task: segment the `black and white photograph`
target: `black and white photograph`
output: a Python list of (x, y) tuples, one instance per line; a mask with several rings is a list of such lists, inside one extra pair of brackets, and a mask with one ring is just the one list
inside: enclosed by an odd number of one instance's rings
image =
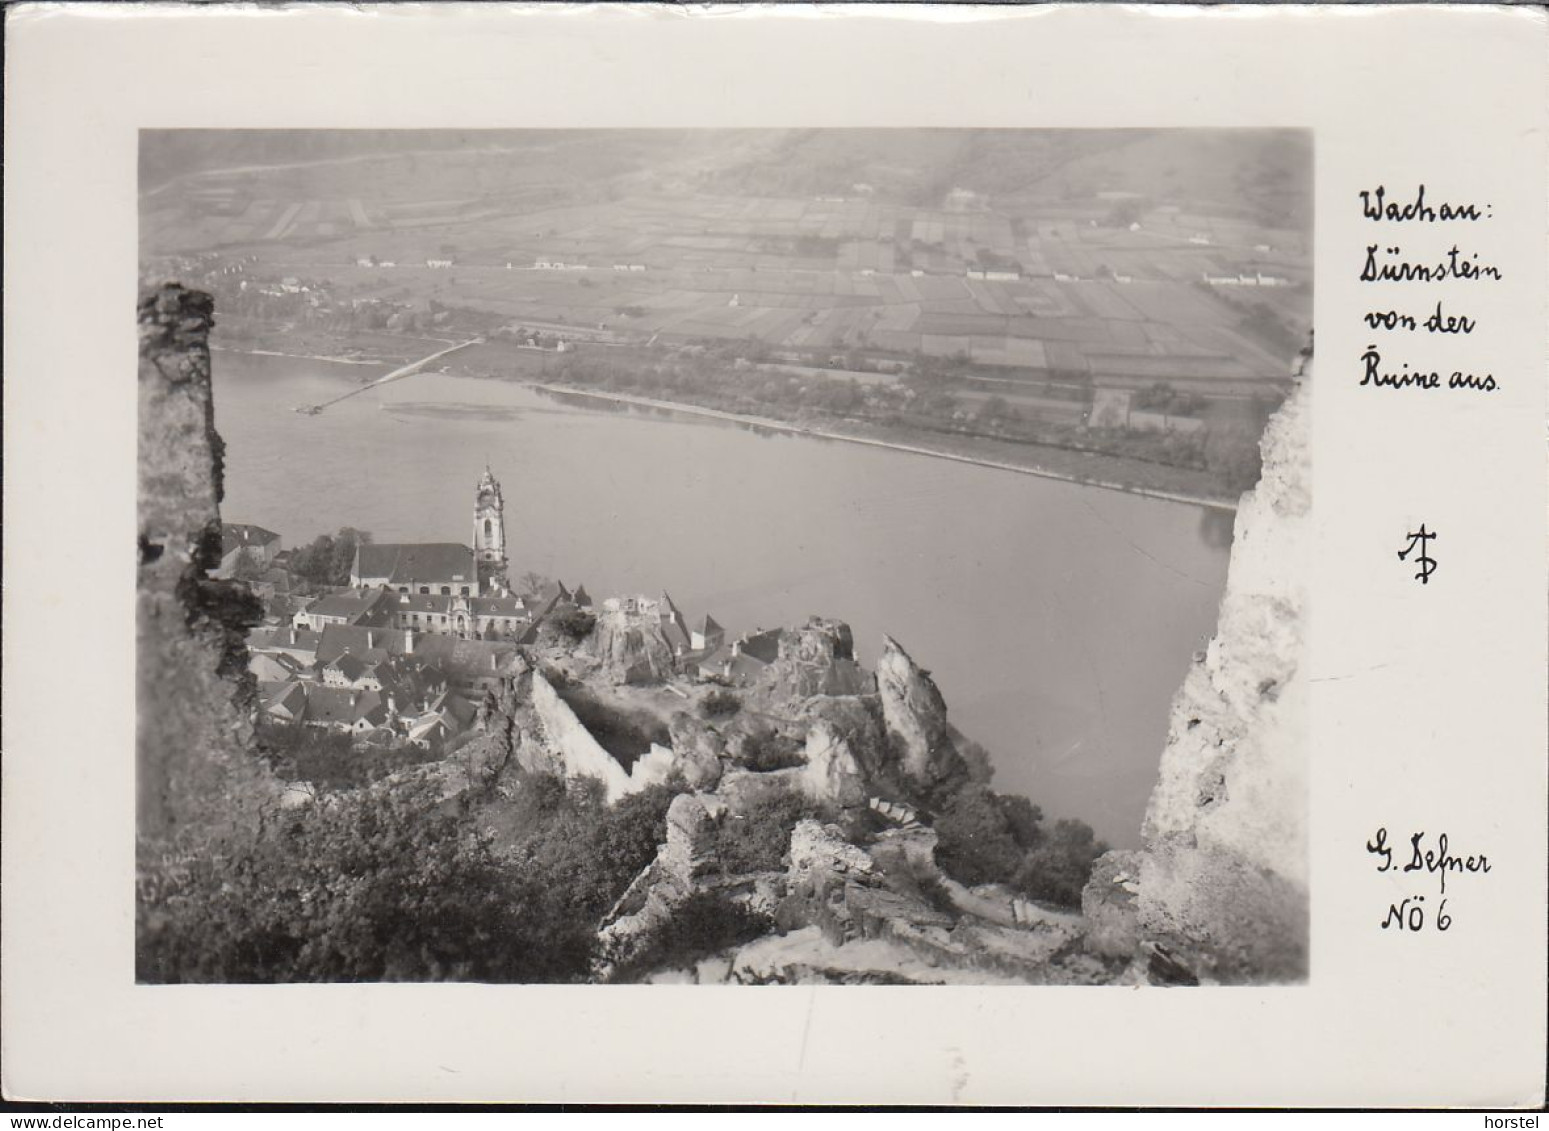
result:
[(140, 308), (137, 979), (143, 983), (428, 981), (896, 985), (1198, 985), (1300, 981), (1307, 975), (1306, 767), (1300, 578), (1285, 569), (1311, 503), (1303, 414), (1311, 375), (1312, 135), (1303, 129), (143, 130), (139, 138)]

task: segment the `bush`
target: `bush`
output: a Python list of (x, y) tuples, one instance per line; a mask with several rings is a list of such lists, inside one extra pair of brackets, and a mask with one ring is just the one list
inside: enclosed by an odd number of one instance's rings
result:
[(742, 706), (740, 698), (735, 694), (727, 690), (717, 688), (708, 693), (701, 701), (701, 710), (706, 716), (714, 718), (730, 717), (738, 712)]
[(342, 796), (337, 802), (283, 814), (262, 832), (199, 845), (174, 866), (164, 866), (141, 876), (136, 977), (151, 982), (329, 982), (466, 979), (524, 980), (542, 968), (530, 965), (542, 925), (523, 916), (524, 894), (490, 854), (488, 843), (457, 817), (440, 810), (439, 799), (427, 791), (398, 789)]
[(741, 763), (749, 769), (760, 772), (767, 772), (803, 765), (805, 760), (801, 742), (782, 735), (770, 727), (761, 726), (745, 735), (740, 747)]
[(951, 802), (935, 823), (938, 840), (936, 859), (946, 874), (966, 885), (1013, 881), (1023, 862), (1024, 848), (1013, 835), (1012, 826), (997, 794), (981, 786), (971, 786), (961, 791)]
[(497, 982), (574, 982), (588, 978), (598, 922), (656, 852), (665, 835), (665, 812), (681, 782), (648, 788), (609, 808), (596, 781), (526, 774), (513, 797), (465, 813), (426, 785), (410, 784), (337, 795), (328, 801), (272, 817), (263, 829), (194, 839), (144, 865), (138, 883), (137, 978), (151, 982), (322, 982), (475, 980)]
[(1107, 844), (1097, 840), (1091, 827), (1080, 821), (1062, 819), (1056, 822), (1043, 844), (1029, 852), (1015, 880), (1015, 886), (1029, 897), (1069, 907), (1080, 907), (1082, 889), (1088, 883), (1094, 861), (1107, 850)]
[(1064, 906), (1077, 906), (1094, 862), (1108, 847), (1097, 839), (1092, 828), (1080, 820), (1059, 819), (1050, 830), (1042, 827), (1042, 811), (1024, 797), (996, 794), (981, 786), (969, 786), (955, 797), (934, 825), (939, 838), (935, 858), (944, 872), (965, 885), (1006, 883), (1026, 896)]
[(675, 909), (671, 918), (630, 962), (615, 972), (614, 981), (635, 981), (654, 970), (687, 968), (721, 951), (752, 941), (772, 929), (773, 922), (717, 892), (700, 891), (691, 895)]
[(791, 832), (795, 825), (804, 818), (824, 819), (825, 815), (819, 806), (794, 790), (784, 789), (747, 814), (728, 815), (721, 823), (717, 836), (717, 854), (727, 875), (779, 870), (784, 867), (784, 858), (789, 849)]
[(578, 643), (588, 637), (595, 627), (596, 619), (594, 615), (580, 608), (570, 607), (554, 613), (549, 619), (556, 629), (573, 642)]
[(387, 748), (356, 749), (349, 735), (318, 727), (261, 721), (256, 729), (259, 749), (275, 774), (286, 781), (307, 781), (323, 790), (355, 789), (368, 785), (407, 767), (437, 760), (437, 754), (408, 744)]

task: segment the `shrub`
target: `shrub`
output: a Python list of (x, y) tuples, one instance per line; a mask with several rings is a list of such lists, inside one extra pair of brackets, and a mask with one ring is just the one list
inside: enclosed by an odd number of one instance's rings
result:
[(735, 694), (727, 690), (716, 688), (707, 694), (701, 701), (701, 710), (706, 716), (714, 718), (730, 717), (738, 712), (742, 706), (740, 698)]
[(781, 869), (790, 844), (791, 831), (802, 818), (822, 819), (825, 815), (819, 806), (793, 790), (783, 789), (746, 814), (728, 815), (722, 822), (718, 832), (717, 853), (726, 874), (740, 874)]
[(801, 743), (766, 726), (760, 726), (745, 735), (740, 747), (741, 761), (747, 768), (761, 772), (767, 772), (803, 765), (805, 760)]
[(1062, 819), (1057, 821), (1041, 845), (1029, 852), (1014, 881), (1016, 887), (1030, 897), (1069, 907), (1080, 907), (1082, 890), (1090, 878), (1092, 867), (1097, 858), (1107, 851), (1107, 844), (1097, 840), (1091, 827), (1080, 821)]
[(1012, 881), (1023, 860), (1023, 848), (1014, 837), (1011, 826), (996, 794), (981, 786), (971, 786), (958, 793), (934, 824), (938, 839), (936, 858), (943, 871), (965, 885)]
[(553, 614), (549, 619), (558, 631), (573, 642), (578, 643), (588, 637), (595, 627), (596, 619), (593, 614), (576, 607), (567, 607)]
[(722, 893), (700, 891), (691, 895), (675, 909), (671, 918), (627, 965), (615, 972), (614, 981), (637, 980), (654, 970), (685, 968), (721, 951), (746, 943), (768, 932), (773, 927), (770, 920), (731, 900)]

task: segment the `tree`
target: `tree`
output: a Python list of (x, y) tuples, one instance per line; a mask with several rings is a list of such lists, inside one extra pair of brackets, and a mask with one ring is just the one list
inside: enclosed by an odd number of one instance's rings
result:
[(1041, 845), (1029, 852), (1016, 878), (1015, 885), (1029, 897), (1072, 907), (1080, 906), (1082, 890), (1090, 878), (1093, 862), (1109, 849), (1106, 844), (1096, 839), (1094, 831), (1085, 821), (1061, 819), (1056, 821)]
[(1226, 425), (1211, 428), (1204, 445), (1204, 456), (1206, 467), (1220, 477), (1226, 487), (1235, 491), (1244, 491), (1255, 485), (1262, 471), (1261, 456), (1257, 437), (1244, 425)]
[(732, 692), (722, 689), (714, 689), (703, 698), (700, 705), (704, 714), (713, 718), (725, 717), (736, 714), (742, 707), (740, 698)]
[(560, 610), (550, 617), (550, 621), (556, 629), (573, 642), (578, 643), (588, 637), (596, 626), (596, 617), (587, 611), (572, 606)]
[(248, 582), (256, 581), (261, 578), (268, 568), (256, 551), (249, 547), (244, 547), (239, 550), (231, 571), (231, 576), (235, 579)]
[(997, 795), (983, 786), (970, 785), (956, 795), (934, 824), (938, 839), (936, 858), (942, 869), (959, 882), (969, 885), (1012, 881), (1022, 863), (1023, 850), (1013, 835), (1011, 825)]
[(368, 532), (345, 526), (335, 536), (321, 535), (311, 543), (292, 552), (289, 572), (302, 580), (323, 586), (348, 585), (357, 547), (371, 543), (372, 535)]

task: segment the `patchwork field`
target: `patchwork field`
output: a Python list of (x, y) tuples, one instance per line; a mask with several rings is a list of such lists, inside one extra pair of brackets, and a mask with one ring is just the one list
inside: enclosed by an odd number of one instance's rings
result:
[[(831, 364), (826, 354), (958, 358), (977, 366), (1139, 385), (1161, 380), (1230, 392), (1281, 379), (1310, 323), (1310, 230), (1293, 207), (1277, 218), (1243, 201), (1296, 189), (1273, 161), (1200, 171), (1161, 161), (1181, 144), (1149, 134), (1020, 150), (991, 131), (973, 147), (938, 137), (920, 145), (968, 155), (952, 179), (929, 182), (921, 168), (900, 166), (898, 138), (866, 136), (865, 158), (819, 191), (753, 191), (792, 183), (781, 157), (797, 141), (837, 164), (841, 151), (828, 137), (776, 138), (773, 132), (678, 140), (614, 133), (609, 144), (571, 132), (430, 158), (419, 150), (186, 172), (142, 196), (142, 239), (147, 260), (235, 263), (243, 285), (266, 292), (287, 281), (327, 313), (379, 303), (481, 311), (496, 324), (567, 326), (627, 342), (743, 341), (793, 362)], [(1113, 190), (1114, 179), (1142, 175), (1178, 185), (1177, 194)], [(1235, 152), (1208, 138), (1187, 144), (1218, 163)]]

